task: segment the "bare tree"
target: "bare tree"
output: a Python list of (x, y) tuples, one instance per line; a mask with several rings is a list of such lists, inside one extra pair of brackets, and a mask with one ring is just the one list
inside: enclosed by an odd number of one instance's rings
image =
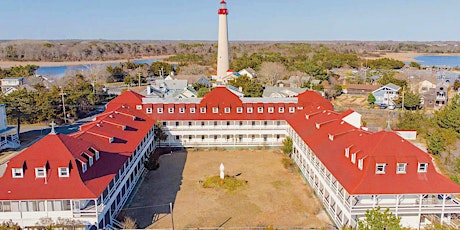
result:
[(287, 73), (287, 71), (284, 65), (280, 63), (274, 62), (263, 62), (261, 65), (259, 73), (259, 80), (267, 84), (271, 85), (275, 85), (277, 81), (282, 79)]

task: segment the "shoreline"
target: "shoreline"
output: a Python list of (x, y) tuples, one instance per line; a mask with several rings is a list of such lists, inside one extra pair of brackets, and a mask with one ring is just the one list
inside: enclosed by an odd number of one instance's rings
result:
[(80, 65), (99, 64), (109, 64), (122, 62), (126, 62), (129, 60), (148, 60), (153, 59), (162, 60), (167, 58), (171, 56), (172, 55), (160, 55), (156, 56), (146, 56), (138, 58), (128, 58), (115, 60), (93, 61), (65, 61), (61, 62), (41, 61), (0, 61), (0, 68), (4, 69), (5, 68), (10, 68), (14, 66), (23, 65), (37, 65), (41, 67), (60, 66), (76, 66)]
[(378, 57), (361, 57), (366, 59), (371, 60), (382, 58), (390, 58), (398, 60), (405, 62), (416, 62), (415, 57), (422, 56), (460, 56), (460, 53), (429, 53), (409, 52), (404, 52), (392, 53), (388, 52), (388, 53), (373, 52), (370, 54), (374, 54), (381, 55)]

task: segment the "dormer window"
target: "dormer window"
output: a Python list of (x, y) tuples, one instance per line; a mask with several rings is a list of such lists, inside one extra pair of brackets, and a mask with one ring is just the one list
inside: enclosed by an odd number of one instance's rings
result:
[(196, 108), (192, 107), (194, 108), (190, 108), (190, 113), (196, 113)]
[(264, 111), (263, 107), (258, 107), (258, 113), (263, 113), (263, 109)]
[(87, 164), (83, 162), (82, 163), (82, 171), (83, 173), (87, 171)]
[(87, 149), (89, 150), (89, 151), (95, 155), (95, 159), (96, 161), (99, 160), (100, 154), (99, 156), (99, 151), (91, 147)]
[(230, 113), (230, 107), (226, 107), (224, 110), (225, 113)]
[(213, 107), (212, 110), (213, 113), (218, 113), (218, 109), (219, 111), (218, 107)]
[(428, 163), (418, 163), (418, 170), (419, 174), (421, 172), (427, 172), (428, 167)]
[(174, 108), (168, 108), (168, 113), (174, 113)]
[(179, 109), (179, 113), (185, 113), (185, 107), (184, 109), (183, 107)]
[(206, 113), (206, 108), (200, 108), (200, 113)]
[(247, 109), (247, 113), (253, 113), (253, 108), (252, 107), (248, 107)]
[(151, 114), (152, 112), (152, 108), (146, 108), (146, 112), (147, 114)]
[(93, 159), (93, 157), (89, 157), (89, 166), (92, 166), (94, 162)]
[(406, 169), (407, 163), (397, 163), (397, 169), (396, 173), (399, 174), (404, 174), (406, 173)]
[(24, 175), (23, 168), (12, 168), (12, 177), (15, 178), (23, 178)]
[(279, 107), (278, 110), (279, 113), (284, 113), (284, 107)]
[(243, 108), (241, 107), (237, 107), (236, 111), (237, 109), (237, 113), (242, 113), (243, 112)]
[(359, 170), (363, 170), (363, 159), (359, 159), (358, 162), (358, 168)]
[(96, 151), (95, 156), (96, 160), (99, 160), (100, 154), (99, 156), (99, 151)]
[(46, 171), (47, 170), (43, 167), (39, 168), (35, 168), (35, 172), (36, 178), (45, 178)]
[(136, 109), (138, 110), (142, 110), (142, 105), (136, 105)]
[(162, 114), (163, 112), (163, 108), (157, 108), (157, 112), (158, 114)]
[(69, 168), (65, 167), (61, 167), (59, 168), (58, 169), (58, 173), (59, 177), (69, 177)]
[(295, 111), (295, 107), (289, 107), (289, 113), (294, 113)]
[(386, 164), (381, 163), (377, 163), (376, 166), (376, 174), (385, 174), (385, 172)]
[(274, 108), (273, 107), (269, 107), (268, 110), (269, 113), (273, 113), (274, 112)]
[(345, 148), (345, 157), (348, 158), (349, 158), (350, 150), (350, 148)]
[(351, 161), (354, 165), (356, 162), (356, 153), (353, 153), (351, 157)]

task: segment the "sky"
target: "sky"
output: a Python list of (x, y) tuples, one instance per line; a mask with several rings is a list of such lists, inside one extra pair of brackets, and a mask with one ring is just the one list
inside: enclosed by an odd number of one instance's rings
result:
[[(460, 41), (460, 0), (227, 0), (229, 36), (230, 41), (303, 41), (326, 40), (352, 40), (375, 41), (391, 40), (398, 41)], [(0, 40), (23, 39), (52, 40), (67, 39), (147, 40), (217, 40), (218, 10), (220, 0), (0, 0)]]

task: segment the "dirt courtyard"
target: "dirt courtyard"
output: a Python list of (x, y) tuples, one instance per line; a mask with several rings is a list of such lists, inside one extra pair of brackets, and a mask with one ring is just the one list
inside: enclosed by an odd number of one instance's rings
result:
[[(303, 227), (331, 227), (331, 222), (324, 210), (308, 185), (297, 171), (289, 170), (284, 167), (282, 161), (283, 155), (274, 150), (188, 150), (160, 156), (160, 169), (148, 173), (128, 206), (124, 208), (124, 213), (136, 220), (139, 228), (172, 228), (172, 222), (168, 202), (174, 203), (173, 213), (174, 227), (178, 229), (189, 228), (211, 228), (215, 227), (232, 228), (261, 227), (270, 226), (282, 228)], [(224, 163), (226, 175), (235, 176), (239, 179), (248, 181), (246, 185), (233, 192), (218, 188), (203, 188), (201, 182), (209, 177), (219, 175), (219, 164)]]

